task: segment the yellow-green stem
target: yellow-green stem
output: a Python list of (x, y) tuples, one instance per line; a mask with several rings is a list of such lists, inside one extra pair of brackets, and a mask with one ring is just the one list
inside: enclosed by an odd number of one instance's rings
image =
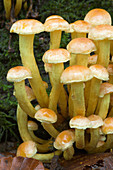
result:
[(113, 106), (110, 110), (109, 115), (108, 113), (108, 117), (113, 117)]
[(11, 6), (11, 0), (3, 0), (4, 4), (4, 6), (6, 14), (4, 15), (6, 15), (6, 19), (9, 19), (10, 18)]
[(86, 82), (85, 83), (84, 95), (85, 97), (85, 105), (87, 111), (88, 102), (89, 96), (90, 87), (91, 83), (91, 80), (90, 80)]
[(76, 32), (75, 31), (71, 33), (71, 39), (73, 39), (77, 38)]
[(22, 7), (22, 0), (16, 0), (16, 3), (14, 11), (15, 13), (14, 12), (15, 17), (18, 15)]
[(75, 65), (76, 65), (76, 55), (77, 54), (71, 53), (70, 66)]
[(68, 148), (63, 152), (63, 156), (65, 160), (71, 160), (72, 159), (74, 154), (74, 150), (73, 146), (72, 146)]
[(82, 38), (80, 37), (86, 38), (86, 34), (88, 33), (78, 32), (76, 32), (76, 38)]
[(109, 75), (109, 81), (108, 82), (112, 84), (113, 84), (113, 75)]
[(20, 53), (22, 61), (22, 62), (24, 66), (29, 68), (32, 74), (32, 80), (29, 80), (30, 84), (37, 99), (37, 100), (39, 103), (41, 107), (48, 107), (48, 97), (45, 87), (44, 87), (42, 79), (40, 75), (38, 67), (36, 63), (33, 51), (33, 47), (34, 35), (19, 35), (19, 43)]
[(79, 149), (83, 149), (85, 146), (85, 142), (84, 129), (75, 129), (76, 143), (76, 147)]
[(60, 47), (61, 37), (62, 31), (60, 30), (57, 30), (50, 32), (50, 49), (58, 49)]
[(76, 57), (76, 64), (78, 65), (82, 65), (87, 67), (88, 63), (88, 60), (89, 54), (77, 54)]

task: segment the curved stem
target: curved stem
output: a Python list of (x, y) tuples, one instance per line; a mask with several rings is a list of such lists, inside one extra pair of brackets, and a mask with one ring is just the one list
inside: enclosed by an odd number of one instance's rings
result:
[(10, 18), (11, 6), (11, 0), (3, 0), (5, 10), (6, 14), (6, 19), (9, 19)]
[(107, 116), (109, 107), (110, 99), (110, 94), (107, 94), (102, 98), (99, 111), (98, 115), (104, 120)]
[(97, 104), (99, 93), (101, 82), (102, 81), (94, 77), (91, 81), (90, 91), (89, 94), (90, 92), (89, 97), (87, 111), (87, 116), (92, 115), (90, 114), (94, 114)]
[(28, 98), (27, 95), (25, 87), (25, 81), (24, 80), (20, 82), (14, 82), (14, 85), (15, 95), (19, 104), (23, 111), (31, 117), (34, 118), (34, 116), (36, 112), (35, 108), (33, 107)]
[(54, 138), (56, 138), (60, 132), (56, 130), (52, 124), (43, 122), (42, 121), (42, 125), (45, 130)]
[(50, 49), (58, 49), (60, 47), (61, 37), (62, 31), (61, 30), (58, 30), (50, 32)]
[(16, 0), (15, 11), (15, 17), (18, 15), (22, 7), (22, 0)]
[(59, 155), (58, 156), (62, 154), (62, 151), (59, 150), (51, 153), (43, 154), (35, 154), (32, 158), (45, 162), (47, 162), (51, 161), (51, 160), (55, 155)]
[(37, 100), (39, 103), (41, 107), (48, 107), (48, 97), (45, 87), (44, 87), (42, 79), (40, 75), (39, 70), (36, 63), (33, 52), (33, 45), (34, 35), (19, 35), (19, 43), (20, 53), (22, 61), (22, 62), (24, 66), (29, 68), (32, 74), (32, 80), (29, 80), (30, 84), (37, 99)]

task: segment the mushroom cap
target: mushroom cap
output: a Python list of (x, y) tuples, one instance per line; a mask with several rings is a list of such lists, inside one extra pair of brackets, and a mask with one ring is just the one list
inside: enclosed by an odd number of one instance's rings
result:
[(28, 99), (31, 101), (37, 98), (35, 96), (33, 92), (33, 91), (29, 86), (25, 86), (26, 91)]
[(113, 117), (109, 117), (104, 120), (104, 125), (102, 127), (102, 132), (105, 134), (113, 134)]
[(52, 72), (52, 64), (48, 63), (44, 63), (44, 67), (46, 72)]
[(97, 59), (98, 55), (95, 54), (88, 57), (88, 65), (93, 65), (97, 63)]
[(66, 33), (70, 33), (74, 32), (73, 27), (72, 29), (73, 23), (71, 23), (70, 25), (69, 23), (69, 28), (66, 30), (65, 31)]
[(26, 67), (21, 66), (17, 66), (12, 68), (8, 71), (7, 76), (7, 80), (11, 82), (19, 82), (28, 78), (32, 78), (31, 71)]
[(33, 131), (38, 130), (38, 126), (36, 122), (29, 120), (28, 123), (28, 130), (32, 130)]
[(36, 144), (35, 142), (31, 141), (27, 141), (22, 143), (21, 143), (17, 149), (16, 157), (17, 156), (27, 157), (30, 158), (35, 155), (37, 151)]
[(35, 109), (37, 112), (40, 108), (41, 110), (41, 106), (39, 104), (35, 106)]
[(75, 22), (71, 24), (71, 28), (75, 31), (77, 32), (88, 33), (92, 27), (93, 26), (89, 23), (83, 20), (79, 20), (75, 21)]
[(33, 19), (21, 19), (23, 20), (19, 20), (15, 22), (12, 26), (10, 30), (11, 33), (24, 34), (22, 35), (33, 34), (39, 33), (44, 31), (44, 27), (42, 23), (40, 21)]
[(44, 81), (43, 80), (43, 84), (46, 89), (48, 88), (48, 83)]
[(65, 49), (60, 48), (58, 49), (52, 49), (48, 50), (44, 53), (43, 58), (42, 57), (43, 62), (48, 63), (52, 63), (56, 64), (57, 63), (61, 63), (66, 62), (70, 60), (70, 53)]
[(92, 40), (91, 40), (88, 38), (76, 38), (72, 40), (68, 43), (67, 48), (67, 49), (70, 53), (81, 54), (89, 54), (94, 51), (96, 51), (96, 47)]
[(106, 81), (109, 80), (109, 75), (107, 69), (101, 65), (97, 64), (90, 66), (89, 68), (91, 71), (94, 77), (96, 77), (98, 79)]
[(74, 66), (70, 66), (66, 68), (63, 72), (61, 76), (61, 83), (67, 84), (75, 82), (82, 82), (87, 81), (93, 78), (93, 76), (89, 68), (81, 65), (72, 65)]
[(99, 96), (100, 97), (104, 97), (104, 95), (108, 94), (113, 93), (113, 84), (105, 82), (106, 83), (102, 83), (100, 87)]
[(107, 70), (109, 74), (109, 75), (113, 75), (113, 64), (109, 64), (107, 68)]
[(97, 8), (95, 9), (93, 9), (89, 11), (86, 15), (84, 19), (84, 21), (87, 21), (88, 22), (94, 26), (98, 25), (105, 24), (111, 25), (112, 20), (111, 22), (111, 16), (110, 15), (106, 10)]
[(36, 112), (35, 117), (38, 121), (42, 122), (51, 123), (55, 123), (57, 121), (57, 117), (56, 113), (52, 110), (47, 108), (42, 108), (40, 109)]
[(104, 25), (98, 25), (93, 28), (89, 31), (88, 38), (92, 39), (93, 40), (102, 40), (106, 39), (111, 40), (113, 39), (113, 26), (102, 24)]
[(48, 17), (47, 17), (45, 21), (45, 22), (51, 19), (56, 19), (57, 18), (64, 19), (60, 16), (58, 15), (52, 15)]
[(63, 19), (57, 18), (52, 18), (54, 19), (47, 20), (44, 24), (45, 31), (49, 32), (57, 30), (65, 31), (65, 30), (69, 29), (69, 25), (67, 21)]
[(71, 128), (84, 129), (91, 128), (91, 124), (90, 120), (86, 117), (78, 115), (74, 117), (70, 120), (70, 122), (69, 123)]
[(101, 117), (97, 115), (91, 115), (87, 118), (90, 120), (91, 124), (91, 128), (97, 128), (103, 125), (104, 122), (103, 121)]
[(59, 150), (64, 150), (68, 148), (69, 147), (71, 147), (75, 140), (75, 136), (73, 132), (74, 131), (69, 130), (65, 130), (60, 133), (59, 134), (56, 138), (54, 143), (54, 147)]

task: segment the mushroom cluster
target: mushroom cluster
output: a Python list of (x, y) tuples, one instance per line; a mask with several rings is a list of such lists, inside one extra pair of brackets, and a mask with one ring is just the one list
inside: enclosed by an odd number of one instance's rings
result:
[[(84, 21), (80, 20), (70, 24), (61, 17), (57, 15), (53, 15), (47, 18), (44, 24), (37, 20), (33, 19), (24, 19), (16, 21), (11, 27), (10, 32), (19, 34), (19, 49), (22, 62), (22, 66), (17, 66), (10, 69), (7, 75), (7, 80), (14, 83), (14, 94), (18, 102), (17, 113), (17, 120), (19, 132), (23, 142), (17, 149), (17, 156), (30, 157), (43, 161), (50, 161), (54, 155), (63, 155), (64, 159), (68, 160), (72, 159), (76, 148), (85, 150), (89, 153), (94, 153), (103, 152), (113, 147), (113, 106), (112, 101), (113, 97), (112, 92), (113, 94), (113, 67), (112, 60), (110, 56), (111, 52), (113, 35), (113, 26), (111, 26), (111, 17), (109, 13), (103, 9), (93, 9), (86, 14)], [(51, 86), (51, 90), (49, 96), (47, 93), (48, 84), (42, 80), (35, 58), (33, 48), (34, 35), (44, 31), (50, 33), (50, 49), (45, 52), (42, 58), (45, 70), (49, 75)], [(71, 34), (72, 39), (67, 45), (67, 49), (60, 48), (60, 44), (62, 33), (64, 31)], [(46, 130), (51, 135), (49, 139), (40, 138), (34, 131), (37, 131), (39, 122), (41, 122), (42, 130)], [(33, 105), (31, 101), (35, 99), (37, 105)], [(68, 61), (70, 65), (64, 67), (64, 64)], [(29, 87), (26, 84), (25, 79), (28, 79)]]

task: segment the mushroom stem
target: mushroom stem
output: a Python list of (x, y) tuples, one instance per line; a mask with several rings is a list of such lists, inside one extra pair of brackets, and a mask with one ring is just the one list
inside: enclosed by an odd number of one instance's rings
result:
[(32, 158), (45, 162), (50, 162), (52, 158), (56, 155), (58, 155), (58, 156), (62, 154), (62, 151), (59, 150), (51, 153), (43, 154), (35, 154)]
[(75, 128), (76, 144), (76, 147), (79, 149), (83, 149), (85, 146), (85, 142), (84, 129), (77, 129)]
[(95, 149), (90, 151), (89, 153), (99, 153), (104, 152), (109, 149), (113, 148), (113, 134), (107, 134), (107, 139), (104, 145), (100, 146), (101, 147), (95, 148)]
[(37, 99), (37, 100), (39, 103), (41, 107), (48, 107), (48, 96), (46, 92), (46, 90), (43, 84), (43, 82), (40, 75), (39, 70), (36, 63), (33, 52), (33, 46), (34, 34), (30, 35), (20, 35), (19, 33), (19, 43), (20, 53), (23, 65), (26, 67), (27, 67), (31, 70), (32, 76), (32, 80), (29, 80), (30, 84)]
[(83, 82), (79, 82), (75, 83), (72, 83), (71, 86), (71, 94), (72, 92), (71, 96), (73, 103), (74, 108), (73, 117), (77, 115), (85, 116), (85, 108), (84, 93)]
[(50, 32), (50, 49), (58, 49), (60, 47), (61, 37), (62, 31), (60, 30), (57, 30)]
[(22, 7), (22, 0), (16, 0), (15, 11), (15, 17), (18, 15)]
[(99, 96), (97, 105), (96, 109), (95, 114), (98, 115), (101, 103), (102, 99), (102, 97), (101, 99)]
[(42, 125), (45, 130), (54, 138), (56, 138), (58, 136), (59, 132), (60, 131), (57, 131), (51, 123), (48, 123), (42, 122)]
[(87, 54), (77, 54), (76, 57), (76, 64), (78, 65), (82, 65), (87, 67), (88, 63), (88, 57), (91, 55)]
[(107, 68), (109, 63), (110, 51), (110, 41), (108, 40), (99, 40), (98, 43), (98, 53), (97, 64), (99, 64)]
[(89, 97), (89, 93), (91, 82), (91, 80), (90, 80), (86, 82), (85, 83), (84, 95), (85, 97), (85, 105), (87, 111), (88, 101)]
[(81, 38), (82, 37), (86, 38), (86, 33), (81, 32), (77, 32), (76, 34), (76, 38)]
[(11, 6), (11, 0), (3, 0), (4, 4), (4, 6), (6, 14), (6, 19), (9, 19), (10, 18)]
[(90, 136), (90, 142), (87, 144), (86, 145), (84, 149), (88, 152), (89, 152), (94, 149), (96, 148), (98, 142), (100, 137), (99, 128), (90, 128), (90, 134), (91, 138)]
[(75, 65), (76, 65), (76, 55), (77, 54), (71, 53), (70, 66)]
[(109, 107), (110, 99), (110, 94), (106, 94), (102, 99), (101, 101), (100, 108), (98, 114), (103, 120), (107, 117)]
[(66, 161), (67, 160), (71, 160), (73, 158), (74, 152), (74, 147), (72, 146), (70, 147), (65, 150), (64, 149), (63, 156)]
[(113, 107), (112, 107), (108, 115), (108, 117), (113, 117)]
[(100, 85), (102, 81), (94, 77), (91, 81), (90, 91), (88, 103), (87, 112), (87, 116), (91, 115), (92, 113), (93, 115), (96, 108), (99, 94), (100, 86)]
[(28, 98), (27, 95), (25, 87), (25, 81), (24, 80), (19, 82), (14, 82), (14, 85), (15, 95), (19, 104), (23, 111), (31, 117), (34, 118), (34, 116), (36, 112), (35, 108), (33, 107)]

